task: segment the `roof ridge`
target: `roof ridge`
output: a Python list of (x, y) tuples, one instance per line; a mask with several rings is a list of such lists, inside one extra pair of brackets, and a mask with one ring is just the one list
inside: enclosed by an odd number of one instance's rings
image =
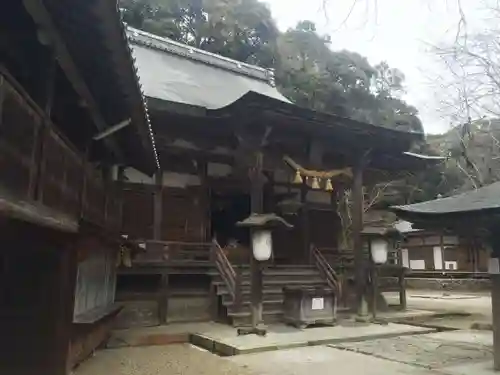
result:
[(127, 34), (129, 41), (134, 43), (139, 44), (173, 54), (225, 70), (244, 75), (267, 82), (271, 86), (275, 87), (274, 70), (261, 67), (229, 58), (175, 41), (171, 39), (140, 30), (127, 25)]

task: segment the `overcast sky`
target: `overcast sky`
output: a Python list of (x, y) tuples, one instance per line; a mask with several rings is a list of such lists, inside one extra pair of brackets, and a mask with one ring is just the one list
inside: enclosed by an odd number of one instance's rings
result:
[(462, 1), (462, 8), (467, 16), (467, 25), (470, 30), (478, 27), (483, 16), (481, 0), (327, 0), (324, 7), (324, 0), (263, 0), (269, 4), (280, 29), (284, 30), (295, 25), (300, 20), (308, 19), (315, 22), (319, 33), (332, 35), (332, 49), (348, 49), (366, 56), (373, 65), (385, 59), (393, 67), (400, 69), (405, 74), (407, 94), (405, 99), (419, 109), (426, 132), (437, 133), (445, 131), (450, 125), (450, 120), (443, 117), (439, 112), (439, 104), (435, 94), (438, 88), (434, 81), (439, 67), (430, 50), (430, 46), (453, 40), (457, 32), (458, 21), (460, 17), (458, 1)]

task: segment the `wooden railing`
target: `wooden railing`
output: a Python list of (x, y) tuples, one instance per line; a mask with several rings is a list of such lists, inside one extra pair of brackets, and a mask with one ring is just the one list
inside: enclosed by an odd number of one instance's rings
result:
[(82, 218), (114, 231), (119, 231), (121, 224), (121, 198), (112, 187), (112, 183), (106, 184), (101, 174), (85, 162), (85, 157), (60, 133), (52, 122), (16, 81), (0, 66), (0, 188), (6, 199), (26, 202), (44, 206), (77, 222)]
[[(354, 254), (352, 250), (342, 250), (331, 248), (316, 248), (317, 252), (322, 255), (327, 264), (329, 264), (336, 274), (343, 293), (342, 303), (347, 307), (349, 294), (353, 293), (355, 268), (354, 265)], [(399, 251), (391, 251), (388, 255), (388, 263), (381, 266), (377, 266), (378, 271), (376, 279), (378, 281), (378, 285), (371, 284), (371, 287), (377, 292), (389, 292), (398, 291), (400, 298), (400, 305), (402, 309), (406, 309), (406, 294), (405, 281), (406, 269), (400, 265)], [(374, 280), (374, 265), (366, 249), (364, 256), (366, 263), (366, 272), (372, 273), (370, 279)]]
[(236, 311), (240, 311), (242, 303), (242, 270), (240, 266), (235, 270), (229, 261), (223, 250), (218, 243), (216, 239), (213, 239), (212, 244), (212, 258), (216, 266), (218, 271), (227, 287), (234, 303)]
[(338, 302), (342, 295), (342, 285), (341, 281), (339, 277), (335, 271), (330, 265), (319, 249), (316, 246), (312, 245), (310, 247), (310, 256), (312, 264), (315, 265), (321, 274), (326, 280), (330, 288), (334, 290)]
[(205, 242), (189, 242), (173, 241), (151, 240), (136, 240), (131, 241), (134, 243), (143, 248), (144, 252), (137, 255), (136, 259), (133, 261), (136, 263), (143, 263), (152, 262), (168, 264), (176, 263), (188, 265), (208, 265), (210, 264), (212, 244)]

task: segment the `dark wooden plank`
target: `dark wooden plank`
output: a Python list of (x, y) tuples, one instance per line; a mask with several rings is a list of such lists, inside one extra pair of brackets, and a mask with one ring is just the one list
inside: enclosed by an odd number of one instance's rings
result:
[(65, 232), (76, 233), (79, 227), (77, 218), (73, 218), (36, 203), (19, 200), (14, 198), (9, 194), (0, 190), (0, 215), (9, 217), (39, 225), (47, 228), (51, 228), (56, 230)]

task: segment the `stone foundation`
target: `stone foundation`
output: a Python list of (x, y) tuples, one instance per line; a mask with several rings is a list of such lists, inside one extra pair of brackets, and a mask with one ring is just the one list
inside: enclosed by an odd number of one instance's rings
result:
[[(170, 297), (168, 302), (167, 323), (197, 322), (210, 320), (210, 303), (208, 295), (206, 296), (178, 296)], [(147, 327), (159, 325), (158, 309), (158, 305), (157, 301), (147, 300), (123, 301), (119, 301), (124, 307), (117, 319), (116, 328), (121, 329), (136, 327)]]

